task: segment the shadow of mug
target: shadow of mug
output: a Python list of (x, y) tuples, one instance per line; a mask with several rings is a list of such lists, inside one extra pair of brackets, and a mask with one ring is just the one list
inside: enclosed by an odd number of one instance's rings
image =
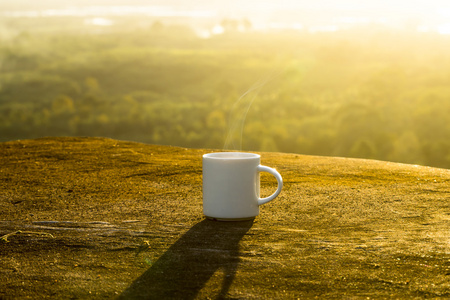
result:
[(151, 267), (138, 278), (117, 298), (120, 299), (194, 299), (208, 281), (218, 270), (222, 269), (224, 274), (220, 290), (215, 297), (219, 299), (225, 297), (228, 292), (236, 273), (239, 262), (239, 242), (253, 225), (253, 220), (237, 222), (220, 222), (208, 220), (203, 220), (195, 225), (169, 248)]

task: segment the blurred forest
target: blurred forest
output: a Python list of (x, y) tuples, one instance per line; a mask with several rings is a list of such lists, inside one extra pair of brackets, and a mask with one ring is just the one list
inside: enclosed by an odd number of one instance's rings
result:
[(173, 25), (156, 22), (144, 28), (130, 29), (125, 26), (113, 26), (100, 30), (75, 30), (47, 21), (41, 30), (33, 30), (35, 19), (10, 19), (0, 21), (0, 141), (50, 136), (101, 136), (150, 143), (203, 148), (274, 151), (319, 155), (368, 158), (450, 168), (450, 37), (433, 33), (406, 32), (369, 27), (336, 32), (311, 33), (298, 31), (240, 32), (231, 28), (222, 34), (201, 39), (189, 26)]

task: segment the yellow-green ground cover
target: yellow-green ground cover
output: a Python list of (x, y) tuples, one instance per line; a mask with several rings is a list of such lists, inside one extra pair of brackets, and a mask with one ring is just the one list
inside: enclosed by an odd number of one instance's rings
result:
[[(277, 169), (284, 178), (284, 189), (277, 199), (261, 207), (261, 214), (251, 222), (218, 222), (205, 220), (202, 214), (202, 181), (201, 154), (214, 151), (151, 145), (98, 138), (46, 138), (0, 143), (0, 299), (68, 298), (73, 299), (93, 298), (216, 299), (292, 299), (310, 297), (329, 298), (450, 298), (450, 170), (369, 160), (276, 153), (262, 153), (262, 163)], [(261, 179), (263, 194), (270, 194), (277, 183), (268, 174)]]

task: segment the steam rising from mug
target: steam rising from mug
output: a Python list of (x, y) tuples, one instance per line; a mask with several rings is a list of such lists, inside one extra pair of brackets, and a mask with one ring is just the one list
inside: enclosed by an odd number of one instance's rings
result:
[[(243, 135), (244, 127), (245, 123), (249, 110), (259, 93), (266, 84), (274, 78), (280, 74), (276, 73), (274, 74), (270, 74), (265, 77), (260, 79), (255, 83), (244, 93), (243, 93), (233, 105), (230, 111), (228, 121), (228, 131), (226, 139), (224, 145), (223, 149), (231, 150), (233, 149), (242, 151)], [(239, 142), (237, 147), (236, 143), (237, 135), (239, 135), (238, 138)]]

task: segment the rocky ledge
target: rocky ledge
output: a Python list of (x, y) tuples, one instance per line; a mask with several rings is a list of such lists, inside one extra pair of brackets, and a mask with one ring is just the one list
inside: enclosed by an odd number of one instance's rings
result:
[[(283, 175), (285, 187), (277, 199), (261, 207), (261, 214), (250, 222), (220, 222), (205, 220), (202, 214), (201, 155), (213, 151), (151, 145), (98, 138), (46, 138), (0, 143), (0, 299), (28, 299), (51, 298), (78, 299), (118, 298), (123, 299), (237, 299), (356, 298), (450, 298), (450, 170), (369, 160), (308, 156), (278, 153), (262, 153), (262, 163), (275, 168)], [(270, 195), (277, 183), (269, 174), (261, 177), (262, 195)]]

